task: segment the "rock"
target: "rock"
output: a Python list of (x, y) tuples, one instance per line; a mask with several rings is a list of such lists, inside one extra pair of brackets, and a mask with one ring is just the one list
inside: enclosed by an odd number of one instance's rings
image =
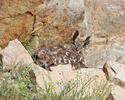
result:
[(67, 65), (62, 65), (54, 66), (50, 67), (51, 71), (56, 72), (68, 71), (72, 71), (72, 67), (71, 64), (65, 64)]
[[(84, 56), (85, 65), (90, 68), (93, 67), (99, 68), (97, 67), (102, 68), (107, 58), (106, 51), (106, 50), (101, 48), (97, 48), (97, 49), (94, 50), (96, 51), (91, 52)], [(93, 58), (94, 56), (94, 60)]]
[(107, 77), (107, 79), (113, 83), (114, 83), (120, 86), (125, 89), (125, 77), (124, 79), (125, 75), (125, 65), (117, 63), (118, 62), (108, 61), (107, 61), (103, 68), (103, 70)]
[(105, 100), (114, 100), (114, 99), (111, 93), (110, 93)]
[(0, 15), (0, 19), (8, 18), (9, 17), (13, 17), (19, 14), (23, 13), (32, 9), (42, 3), (44, 0), (39, 0), (33, 1), (35, 0), (30, 0), (26, 2), (23, 0), (19, 1), (13, 0), (11, 1), (8, 0), (4, 1), (0, 1), (1, 10)]
[[(125, 4), (124, 0), (104, 0), (106, 1), (102, 0), (84, 0), (85, 15), (85, 19), (84, 21), (88, 30), (90, 31), (90, 33), (97, 35), (99, 37), (103, 37), (107, 38), (105, 37), (116, 36), (118, 34), (124, 34), (125, 32), (125, 12), (124, 8)], [(124, 38), (124, 43), (125, 41), (125, 40)], [(111, 40), (114, 41), (116, 40)], [(125, 38), (124, 36), (123, 37)]]
[(20, 42), (20, 40), (19, 42), (16, 38), (15, 40), (9, 42), (9, 44), (5, 49), (1, 50), (0, 54), (2, 55), (2, 62), (4, 67), (5, 65), (8, 70), (12, 70), (14, 67), (15, 66), (20, 62), (25, 63), (28, 65), (32, 64), (33, 62), (33, 61), (27, 50), (26, 50)]
[(24, 47), (19, 40), (15, 39), (15, 40), (9, 42), (8, 46), (4, 49), (0, 51), (0, 55), (2, 56), (2, 66), (3, 66), (9, 71), (10, 71), (12, 76), (15, 76), (18, 71), (18, 69), (22, 64), (26, 64), (27, 66), (32, 68), (33, 69), (39, 69), (45, 73), (47, 72), (45, 69), (41, 68), (39, 68), (39, 66), (35, 64), (34, 63), (30, 55), (26, 49)]
[[(100, 67), (98, 68), (103, 68), (103, 64), (104, 65), (106, 61), (113, 61), (118, 62), (122, 64), (124, 64), (125, 62), (124, 60), (125, 56), (125, 47), (124, 45), (120, 45), (115, 43), (115, 44), (110, 45), (112, 46), (108, 45), (110, 46), (104, 46), (106, 47), (102, 46), (96, 47), (94, 50), (86, 55), (84, 55), (85, 60), (84, 58), (87, 67), (98, 67), (96, 68)], [(93, 58), (94, 56), (94, 60)]]
[(96, 45), (99, 44), (97, 45), (106, 44), (107, 41), (106, 38), (98, 38), (93, 36), (91, 39), (91, 45)]
[[(114, 44), (107, 49), (108, 60), (117, 61), (115, 62), (120, 62), (123, 57), (124, 59), (125, 55), (125, 45), (121, 45), (114, 43), (116, 44)], [(124, 63), (125, 63), (125, 62), (121, 62)]]
[(121, 56), (118, 60), (117, 62), (122, 63), (120, 64), (125, 64), (125, 57), (123, 56)]
[(23, 0), (22, 0), (18, 2), (15, 0), (11, 0), (13, 1), (6, 0), (8, 1), (0, 1), (1, 6), (0, 19), (0, 47), (4, 48), (5, 47), (6, 47), (9, 41), (17, 38), (22, 42), (26, 41), (25, 40), (25, 39), (29, 39), (32, 37), (31, 34), (39, 37), (39, 40), (38, 47), (42, 46), (42, 47), (54, 44), (59, 44), (70, 40), (71, 38), (71, 36), (76, 29), (82, 30), (82, 27), (78, 25), (80, 24), (78, 23), (82, 23), (84, 18), (84, 7), (83, 2), (82, 0), (78, 0), (78, 2), (74, 1), (76, 0), (65, 1), (67, 0), (63, 0), (57, 1), (59, 0), (38, 0), (32, 1), (34, 0), (29, 0), (26, 2)]
[(124, 80), (125, 74), (125, 65), (121, 64), (117, 62), (109, 61), (107, 61), (103, 68), (104, 73), (105, 73), (108, 80), (108, 82), (109, 80), (112, 87), (112, 91), (111, 92), (113, 99), (114, 100), (125, 100), (125, 95), (124, 97), (125, 89), (125, 78)]
[(113, 97), (113, 100), (125, 100), (125, 94), (124, 96), (125, 90), (125, 89), (124, 89), (117, 85), (114, 85), (114, 87), (111, 93)]
[(28, 13), (23, 13), (25, 14), (18, 15), (17, 17), (13, 18), (9, 18), (2, 20), (0, 20), (1, 21), (3, 21), (0, 23), (8, 23), (4, 25), (2, 25), (4, 24), (0, 25), (0, 27), (2, 26), (3, 31), (1, 32), (0, 30), (1, 35), (0, 36), (0, 47), (5, 48), (3, 47), (7, 46), (8, 42), (11, 40), (18, 38), (20, 40), (24, 40), (24, 38), (28, 36), (28, 34), (29, 36), (32, 30), (33, 18), (33, 16)]
[[(60, 86), (62, 87), (66, 84), (71, 81), (72, 82), (76, 80), (78, 79), (76, 78), (82, 79), (83, 84), (90, 80), (91, 79), (93, 80), (89, 85), (91, 89), (90, 90), (93, 88), (97, 88), (98, 86), (102, 86), (104, 85), (106, 81), (105, 76), (102, 70), (94, 69), (95, 68), (91, 69), (85, 69), (84, 67), (84, 69), (72, 71), (65, 71), (59, 72), (61, 71), (57, 72), (58, 71), (54, 72), (48, 72), (48, 74), (44, 74), (44, 72), (39, 69), (39, 70), (37, 69), (34, 71), (36, 76), (36, 81), (39, 85), (40, 87), (45, 88), (45, 84), (48, 85), (47, 83), (52, 82), (54, 85), (55, 83), (55, 88), (58, 94), (61, 90), (61, 89), (59, 85), (59, 83), (66, 83)], [(45, 83), (43, 82), (44, 80), (45, 82)], [(77, 88), (80, 89), (80, 88), (81, 87)]]
[(34, 8), (35, 7), (39, 5), (44, 1), (42, 0), (30, 0), (26, 2), (25, 1), (25, 0), (18, 1), (14, 0), (11, 1), (7, 0), (5, 1), (0, 1), (0, 7), (1, 5), (0, 12), (0, 47), (4, 48), (5, 47), (6, 47), (9, 41), (17, 38), (23, 41), (25, 40), (23, 39), (30, 35), (32, 30), (33, 30), (34, 18), (33, 13), (32, 15), (32, 11)]

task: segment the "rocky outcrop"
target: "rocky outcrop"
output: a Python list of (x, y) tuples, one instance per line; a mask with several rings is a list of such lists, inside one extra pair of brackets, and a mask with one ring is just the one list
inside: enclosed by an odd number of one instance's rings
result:
[(84, 1), (80, 0), (77, 2), (75, 2), (75, 0), (66, 1), (66, 0), (57, 1), (59, 0), (38, 0), (32, 1), (34, 0), (28, 0), (27, 2), (23, 0), (17, 2), (16, 0), (8, 1), (10, 0), (2, 0), (4, 1), (0, 1), (1, 8), (0, 9), (0, 47), (5, 47), (8, 43), (9, 41), (14, 39), (17, 38), (21, 41), (23, 41), (27, 38), (32, 38), (33, 40), (31, 41), (34, 41), (34, 36), (38, 38), (37, 41), (42, 45), (38, 45), (38, 47), (41, 46), (45, 46), (53, 44), (57, 44), (68, 41), (70, 40), (75, 29), (80, 29), (79, 23), (83, 21), (84, 15), (83, 2)]

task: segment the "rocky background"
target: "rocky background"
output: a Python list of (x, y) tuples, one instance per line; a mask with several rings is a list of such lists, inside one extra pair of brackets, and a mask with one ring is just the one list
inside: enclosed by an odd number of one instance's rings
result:
[[(81, 39), (83, 42), (87, 36), (91, 36), (90, 44), (89, 44), (84, 52), (84, 57), (86, 65), (90, 68), (95, 68), (92, 70), (97, 70), (98, 67), (102, 72), (102, 68), (106, 75), (107, 79), (112, 78), (111, 83), (116, 84), (116, 90), (114, 90), (112, 94), (116, 100), (125, 100), (124, 93), (125, 92), (124, 87), (125, 83), (124, 76), (125, 70), (124, 66), (125, 62), (125, 0), (26, 0), (0, 0), (0, 48), (3, 49), (2, 54), (3, 58), (10, 53), (6, 54), (7, 51), (3, 52), (5, 47), (8, 45), (9, 41), (17, 39), (22, 43), (29, 39), (34, 50), (42, 47), (46, 47), (52, 45), (58, 45), (70, 41), (72, 37), (75, 30), (79, 30), (80, 34), (79, 39)], [(9, 56), (7, 60), (3, 59), (4, 65), (12, 66), (12, 64), (8, 63), (8, 59), (13, 59)], [(18, 59), (14, 62), (17, 63)], [(23, 47), (18, 47), (21, 48)], [(10, 50), (11, 53), (11, 49)]]
[(15, 0), (11, 1), (2, 0), (4, 1), (0, 1), (1, 8), (0, 15), (0, 45), (2, 48), (6, 46), (10, 40), (17, 38), (21, 41), (24, 41), (25, 38), (31, 38), (32, 35), (35, 36), (35, 41), (39, 42), (35, 46), (37, 47), (50, 45), (58, 43), (59, 44), (63, 42), (68, 41), (71, 37), (72, 34), (74, 30), (79, 29), (80, 29), (79, 23), (83, 21), (84, 17), (84, 6), (83, 1), (80, 1), (80, 0), (76, 2), (72, 1), (60, 0), (62, 1), (54, 0), (56, 1), (46, 0), (35, 0), (22, 1), (24, 0), (19, 1)]
[(99, 38), (97, 42), (103, 42), (107, 41), (111, 43), (117, 42), (123, 44), (125, 39), (124, 40), (125, 22), (125, 16), (124, 12), (125, 8), (124, 6), (125, 2), (124, 0), (93, 0), (94, 1), (86, 0), (80, 0), (76, 1), (72, 0), (67, 1), (65, 0), (57, 1), (59, 0), (30, 0), (26, 1), (20, 0), (21, 1), (13, 0), (4, 0), (0, 1), (0, 47), (3, 48), (7, 45), (9, 41), (14, 39), (17, 38), (21, 41), (24, 41), (25, 38), (29, 38), (34, 37), (35, 41), (38, 41), (37, 45), (38, 47), (43, 46), (41, 47), (48, 45), (65, 42), (69, 40), (74, 30), (78, 29), (80, 32), (82, 36), (89, 35), (94, 35), (93, 40), (95, 40), (95, 38)]

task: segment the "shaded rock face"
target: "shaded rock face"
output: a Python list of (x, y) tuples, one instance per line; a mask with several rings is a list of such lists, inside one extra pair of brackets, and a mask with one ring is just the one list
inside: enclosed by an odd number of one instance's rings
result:
[(121, 34), (125, 32), (125, 27), (124, 29), (125, 25), (125, 1), (123, 0), (84, 0), (85, 14), (85, 19), (84, 21), (88, 30), (93, 34), (98, 34), (98, 36), (108, 36), (106, 35), (110, 36), (118, 34)]
[(63, 0), (57, 1), (59, 0), (34, 0), (36, 1), (30, 0), (26, 1), (22, 0), (21, 1), (11, 0), (13, 1), (5, 0), (1, 1), (0, 2), (1, 7), (0, 10), (0, 47), (5, 47), (8, 43), (9, 41), (14, 39), (17, 38), (21, 41), (24, 41), (25, 38), (29, 38), (31, 35), (32, 34), (39, 37), (39, 40), (38, 40), (42, 47), (45, 46), (53, 44), (58, 44), (67, 41), (71, 38), (73, 31), (77, 29), (81, 29), (79, 25), (78, 24), (83, 21), (84, 16), (83, 1), (81, 0), (75, 2), (75, 0), (68, 0), (70, 1)]

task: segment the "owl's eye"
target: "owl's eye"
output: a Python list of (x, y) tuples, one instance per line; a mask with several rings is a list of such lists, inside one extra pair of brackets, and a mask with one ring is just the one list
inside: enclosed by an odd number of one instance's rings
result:
[(78, 51), (79, 50), (77, 46), (76, 51)]

